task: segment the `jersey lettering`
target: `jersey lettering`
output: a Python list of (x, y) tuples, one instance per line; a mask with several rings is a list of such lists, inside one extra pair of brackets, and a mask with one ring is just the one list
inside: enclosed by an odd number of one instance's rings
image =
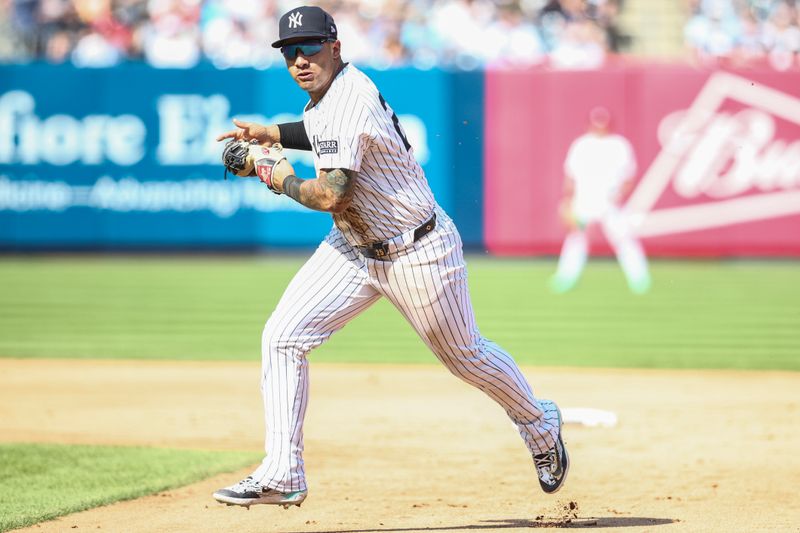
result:
[[(392, 112), (391, 117), (395, 128), (399, 136), (400, 136), (407, 151), (411, 150), (411, 146), (406, 137), (400, 126), (399, 119), (396, 113)], [(382, 106), (384, 110), (388, 111), (387, 104), (383, 96), (379, 92), (379, 99)]]

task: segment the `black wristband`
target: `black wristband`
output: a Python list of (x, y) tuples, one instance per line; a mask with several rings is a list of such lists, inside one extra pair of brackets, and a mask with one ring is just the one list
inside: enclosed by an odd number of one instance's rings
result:
[(300, 188), (304, 180), (293, 175), (288, 175), (290, 176), (285, 177), (282, 184), (284, 194), (296, 201), (300, 202)]
[(277, 126), (280, 133), (280, 143), (284, 148), (310, 151), (312, 147), (306, 133), (303, 121), (298, 121), (298, 122), (278, 124)]

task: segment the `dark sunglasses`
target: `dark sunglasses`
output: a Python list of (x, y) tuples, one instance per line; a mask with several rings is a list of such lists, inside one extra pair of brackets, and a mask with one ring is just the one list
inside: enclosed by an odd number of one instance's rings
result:
[(313, 56), (320, 52), (325, 42), (329, 42), (331, 39), (320, 39), (318, 40), (304, 41), (302, 42), (291, 44), (281, 47), (280, 50), (284, 57), (291, 60), (296, 58), (297, 54), (299, 53), (307, 57)]

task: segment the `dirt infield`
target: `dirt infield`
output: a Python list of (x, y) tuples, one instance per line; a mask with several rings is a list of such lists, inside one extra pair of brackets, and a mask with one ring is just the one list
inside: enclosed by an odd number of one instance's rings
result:
[[(588, 370), (524, 368), (538, 395), (555, 398), (564, 407), (593, 407), (615, 411), (620, 421), (613, 429), (565, 425), (565, 438), (573, 461), (567, 486), (556, 496), (546, 496), (539, 490), (532, 465), (515, 430), (499, 407), (437, 366), (347, 366), (311, 363), (312, 392), (306, 427), (306, 461), (310, 487), (309, 498), (299, 510), (255, 506), (250, 511), (216, 504), (209, 496), (214, 489), (236, 481), (248, 471), (227, 474), (177, 490), (63, 517), (21, 531), (206, 532), (315, 532), (500, 531), (560, 527), (630, 531), (800, 531), (800, 373), (757, 372)], [(146, 445), (211, 449), (259, 449), (262, 445), (263, 423), (256, 364), (37, 360), (0, 360), (0, 441)]]

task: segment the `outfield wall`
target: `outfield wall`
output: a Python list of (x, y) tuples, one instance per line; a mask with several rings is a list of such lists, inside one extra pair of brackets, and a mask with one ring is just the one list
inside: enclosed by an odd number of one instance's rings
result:
[[(571, 142), (585, 131), (590, 108), (601, 104), (611, 112), (615, 129), (631, 141), (638, 162), (637, 183), (626, 204), (634, 231), (640, 235), (650, 255), (697, 256), (776, 256), (800, 254), (800, 72), (749, 71), (736, 73), (700, 71), (686, 67), (649, 65), (588, 72), (488, 72), (486, 82), (485, 244), (495, 254), (530, 255), (557, 253), (565, 231), (557, 210), (562, 191), (563, 163)], [(598, 230), (592, 234), (599, 249), (609, 250)]]
[[(632, 223), (651, 255), (716, 255), (731, 256), (800, 255), (800, 73), (749, 71), (734, 74), (693, 70), (685, 66), (623, 66), (588, 72), (509, 71), (465, 72), (398, 70), (369, 72), (401, 121), (441, 204), (453, 215), (469, 248), (484, 248), (498, 255), (556, 254), (565, 231), (557, 212), (562, 186), (562, 167), (569, 143), (584, 131), (588, 109), (599, 104), (611, 110), (616, 128), (633, 142), (639, 166), (636, 187), (628, 202)], [(314, 246), (331, 226), (329, 215), (305, 211), (288, 199), (269, 194), (255, 181), (223, 178), (215, 135), (230, 128), (231, 116), (262, 121), (297, 120), (306, 99), (283, 69), (266, 70), (198, 68), (186, 71), (158, 70), (137, 64), (108, 69), (80, 70), (65, 66), (31, 65), (0, 68), (0, 250), (275, 249)], [(290, 155), (300, 176), (312, 176), (310, 155), (295, 151)], [(609, 252), (601, 233), (594, 232), (595, 250)]]
[[(332, 226), (329, 215), (304, 209), (286, 197), (272, 195), (255, 180), (224, 179), (220, 158), (222, 144), (214, 141), (215, 135), (233, 128), (231, 117), (263, 122), (298, 121), (307, 99), (284, 70), (156, 70), (143, 65), (128, 65), (112, 69), (80, 70), (65, 66), (32, 65), (0, 68), (0, 248), (16, 250), (43, 249), (242, 249), (315, 246)], [(440, 71), (395, 70), (370, 73), (399, 117), (440, 203), (457, 217), (464, 211), (456, 203), (455, 178), (472, 185), (459, 190), (459, 199), (482, 194), (480, 149), (482, 81), (481, 73), (448, 74)], [(461, 225), (468, 245), (480, 246), (482, 226), (474, 208)], [(309, 152), (289, 152), (300, 177), (313, 177), (313, 164)]]

